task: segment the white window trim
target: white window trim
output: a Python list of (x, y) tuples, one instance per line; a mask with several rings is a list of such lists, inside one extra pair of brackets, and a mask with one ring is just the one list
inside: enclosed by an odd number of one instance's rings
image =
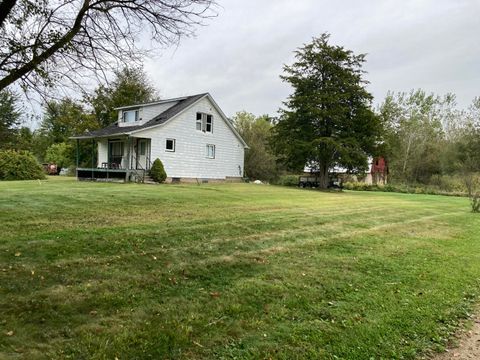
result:
[[(211, 159), (215, 159), (216, 155), (216, 146), (213, 144), (207, 144), (206, 147), (206, 158)], [(213, 156), (210, 156), (209, 152), (209, 148), (213, 148)]]
[(126, 122), (125, 119), (127, 113), (131, 112), (135, 112), (135, 118), (134, 122), (140, 121), (139, 120), (139, 109), (133, 109), (131, 110), (124, 110), (122, 113), (122, 122), (125, 123), (134, 123), (132, 122)]
[[(168, 138), (165, 141), (165, 151), (168, 152), (175, 152), (176, 150), (176, 139)], [(173, 141), (173, 149), (168, 149), (167, 146), (167, 141), (169, 141), (169, 140)]]
[[(196, 117), (195, 126), (197, 131), (202, 131), (203, 133), (207, 133), (212, 134), (213, 132), (214, 117), (213, 114), (210, 114), (199, 112), (196, 113)], [(209, 115), (211, 118), (210, 129), (212, 130), (208, 131), (206, 130), (207, 126), (207, 119)], [(197, 129), (197, 125), (200, 124), (201, 124), (201, 129)], [(199, 113), (200, 115), (201, 113), (201, 119), (197, 119)]]

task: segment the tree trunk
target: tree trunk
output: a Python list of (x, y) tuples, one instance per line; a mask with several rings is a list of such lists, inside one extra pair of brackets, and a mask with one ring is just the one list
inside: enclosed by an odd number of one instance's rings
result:
[(329, 184), (328, 167), (327, 165), (321, 164), (319, 167), (319, 188), (322, 189), (327, 189)]

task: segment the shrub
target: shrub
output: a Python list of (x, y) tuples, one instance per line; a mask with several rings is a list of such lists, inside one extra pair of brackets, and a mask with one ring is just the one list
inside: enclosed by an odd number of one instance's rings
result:
[(153, 163), (153, 164), (150, 170), (150, 175), (155, 182), (162, 183), (166, 180), (167, 176), (163, 164), (160, 159), (157, 158)]
[(0, 151), (0, 180), (25, 180), (44, 179), (45, 175), (41, 166), (33, 155), (29, 152), (25, 151), (19, 152), (11, 150), (7, 150), (3, 151)]
[(278, 177), (275, 182), (276, 185), (287, 186), (298, 186), (299, 181), (299, 177), (296, 175), (282, 175)]

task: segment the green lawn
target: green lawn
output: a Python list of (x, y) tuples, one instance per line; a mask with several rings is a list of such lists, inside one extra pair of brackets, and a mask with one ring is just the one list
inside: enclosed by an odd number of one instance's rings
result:
[(466, 318), (474, 307), (480, 288), (480, 216), (470, 213), (467, 198), (361, 192), (332, 193), (248, 184), (154, 186), (131, 184), (81, 183), (67, 179), (52, 178), (45, 182), (0, 182), (0, 358), (11, 359), (261, 359), (323, 358), (328, 359), (414, 359), (433, 349), (441, 349), (462, 318)]

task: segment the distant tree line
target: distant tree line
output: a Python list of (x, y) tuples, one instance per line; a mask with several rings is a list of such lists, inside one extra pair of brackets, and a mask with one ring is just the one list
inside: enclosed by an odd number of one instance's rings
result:
[[(467, 109), (458, 109), (454, 94), (439, 95), (427, 93), (421, 89), (403, 93), (389, 93), (377, 109), (372, 106), (372, 96), (366, 89), (363, 67), (365, 55), (357, 55), (343, 47), (329, 44), (329, 34), (324, 34), (297, 50), (293, 64), (285, 66), (282, 79), (292, 86), (293, 92), (284, 103), (276, 119), (267, 115), (257, 116), (244, 111), (236, 113), (232, 121), (249, 146), (245, 158), (245, 173), (247, 177), (272, 182), (282, 173), (300, 174), (307, 164), (321, 175), (323, 188), (327, 185), (329, 171), (340, 166), (353, 174), (366, 172), (368, 158), (382, 156), (388, 160), (390, 181), (406, 184), (429, 184), (442, 182), (444, 177), (459, 176), (465, 178), (480, 171), (480, 98), (475, 98)], [(64, 167), (74, 164), (75, 149), (68, 137), (107, 126), (117, 120), (115, 107), (151, 101), (159, 97), (141, 67), (127, 67), (115, 72), (114, 80), (107, 84), (99, 84), (92, 93), (83, 95), (80, 99), (67, 98), (45, 101), (43, 119), (38, 128), (33, 131), (21, 123), (24, 112), (19, 95), (8, 89), (0, 90), (0, 149), (29, 150), (41, 161), (54, 162)], [(91, 160), (92, 150), (90, 144), (82, 144), (80, 151), (80, 163)]]
[(240, 132), (252, 146), (247, 150), (245, 166), (246, 176), (270, 181), (281, 173), (289, 172), (296, 174), (302, 173), (306, 165), (319, 173), (325, 187), (329, 171), (338, 166), (353, 174), (366, 172), (368, 158), (382, 156), (389, 162), (389, 181), (406, 184), (438, 184), (445, 177), (459, 176), (464, 179), (469, 174), (480, 172), (480, 97), (475, 98), (467, 109), (458, 109), (454, 94), (439, 95), (427, 93), (420, 89), (404, 93), (389, 93), (377, 108), (372, 107), (372, 97), (365, 89), (362, 66), (365, 60), (364, 55), (356, 55), (342, 47), (329, 44), (329, 34), (324, 34), (295, 51), (296, 61), (291, 65), (285, 66), (282, 79), (292, 86), (293, 92), (280, 110), (280, 118), (268, 122), (269, 116), (258, 117), (241, 111), (234, 119)]

